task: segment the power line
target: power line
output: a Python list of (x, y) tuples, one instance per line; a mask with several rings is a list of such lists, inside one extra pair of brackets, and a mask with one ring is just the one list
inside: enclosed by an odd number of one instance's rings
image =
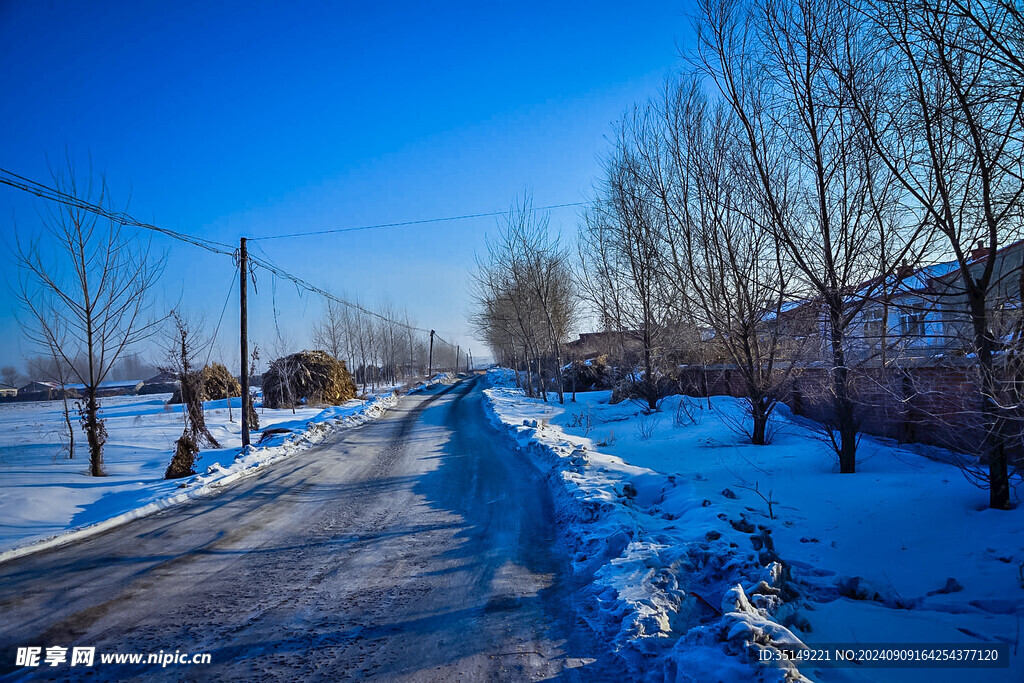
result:
[[(505, 215), (509, 212), (507, 210), (452, 216), (368, 225), (353, 227), (321, 230), (251, 238), (251, 240), (266, 240), (292, 238), (340, 233), (399, 227), (462, 220), (485, 217), (492, 217)], [(585, 202), (576, 202), (535, 207), (528, 210), (535, 212), (581, 206), (585, 205)]]
[[(303, 288), (340, 304), (394, 325), (414, 331), (429, 333), (430, 330), (393, 319), (366, 308), (361, 305), (325, 291), (299, 278), (288, 273), (272, 259), (270, 255), (257, 243), (255, 246), (264, 257), (259, 258), (249, 253), (249, 260), (270, 272), (275, 276), (287, 279), (295, 284), (297, 288)], [(439, 336), (435, 331), (435, 337), (439, 339), (445, 344), (452, 345)]]
[[(0, 183), (26, 192), (46, 200), (90, 212), (118, 224), (152, 231), (212, 252), (237, 258), (238, 250), (232, 245), (201, 238), (140, 221), (125, 213), (112, 211), (0, 167)], [(359, 304), (346, 300), (289, 273), (270, 261), (270, 257), (261, 249), (267, 260), (250, 255), (248, 260), (276, 276), (290, 281), (302, 288), (335, 302), (394, 325), (428, 334), (430, 330), (398, 321), (366, 308)], [(460, 217), (432, 219), (413, 221), (407, 224), (435, 222), (475, 217), (468, 215)], [(319, 234), (390, 226), (380, 225), (304, 234)], [(454, 345), (434, 333), (435, 337), (448, 346)], [(302, 236), (298, 234), (274, 237)], [(495, 213), (478, 215), (500, 215)]]
[[(297, 286), (319, 295), (327, 299), (388, 323), (411, 330), (430, 334), (430, 330), (396, 320), (369, 309), (358, 303), (347, 300), (331, 293), (299, 277), (288, 272), (264, 259), (249, 254), (249, 261), (266, 270), (275, 276), (292, 282)], [(450, 342), (440, 338), (435, 331), (435, 337), (439, 339), (444, 343), (453, 346)]]
[(212, 252), (227, 255), (234, 255), (236, 249), (231, 245), (186, 234), (139, 221), (124, 212), (116, 212), (24, 177), (0, 167), (0, 183), (27, 192), (43, 199), (93, 213), (121, 225), (143, 229), (159, 233), (177, 240), (185, 242)]
[(206, 361), (206, 365), (209, 365), (215, 342), (218, 336), (220, 327), (224, 317), (231, 295), (234, 290), (236, 275), (238, 271), (237, 265), (229, 281), (229, 286), (218, 322), (211, 341)]

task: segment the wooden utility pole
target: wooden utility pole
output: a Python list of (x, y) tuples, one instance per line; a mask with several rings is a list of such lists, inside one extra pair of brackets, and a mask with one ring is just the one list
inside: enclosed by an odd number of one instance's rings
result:
[(428, 381), (432, 376), (432, 366), (433, 344), (435, 332), (434, 330), (430, 330), (429, 358), (428, 361), (428, 371), (427, 375)]
[(239, 272), (240, 280), (240, 339), (241, 375), (240, 379), (242, 404), (241, 411), (241, 436), (243, 449), (250, 445), (249, 406), (250, 402), (249, 391), (247, 318), (247, 284), (248, 274), (247, 241), (243, 236), (240, 240)]
[(459, 368), (459, 358), (461, 349), (461, 345), (457, 345), (457, 349), (455, 359), (454, 367), (453, 371), (458, 374)]

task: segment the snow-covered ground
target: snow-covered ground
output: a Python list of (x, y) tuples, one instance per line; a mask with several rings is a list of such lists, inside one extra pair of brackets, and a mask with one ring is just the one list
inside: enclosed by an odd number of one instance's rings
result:
[(805, 663), (787, 675), (820, 680), (1024, 681), (1024, 644), (1020, 643), (1024, 601), (1024, 505), (1010, 512), (987, 510), (987, 493), (968, 483), (956, 467), (866, 436), (860, 445), (857, 475), (839, 475), (835, 456), (806, 424), (779, 414), (774, 423), (778, 431), (771, 446), (754, 446), (727, 426), (744, 418), (742, 403), (732, 398), (671, 397), (650, 417), (631, 401), (609, 406), (610, 391), (581, 394), (563, 406), (526, 398), (510, 385), (507, 371), (492, 371), (487, 403), (494, 422), (505, 429), (549, 471), (561, 517), (576, 552), (575, 568), (588, 585), (592, 608), (588, 618), (599, 628), (615, 632), (614, 647), (641, 672), (666, 680), (776, 680), (786, 675), (786, 665), (758, 661), (788, 646), (841, 644), (961, 643), (972, 647), (1009, 642), (1010, 669), (822, 667)]
[(261, 433), (253, 432), (254, 449), (237, 459), (241, 451), (240, 398), (233, 399), (230, 414), (227, 400), (206, 402), (206, 423), (221, 449), (202, 449), (196, 467), (198, 475), (176, 480), (162, 479), (182, 429), (182, 405), (168, 406), (169, 394), (102, 398), (102, 415), (109, 435), (103, 452), (108, 477), (89, 477), (89, 459), (84, 434), (77, 430), (75, 459), (68, 459), (62, 451), (64, 416), (60, 401), (0, 404), (0, 561), (99, 531), (199, 495), (209, 495), (218, 488), (322, 440), (335, 427), (358, 424), (378, 416), (398, 400), (391, 388), (386, 388), (365, 400), (353, 400), (341, 406), (325, 408), (271, 409), (257, 408), (261, 429), (275, 428), (289, 431), (270, 435), (257, 445)]

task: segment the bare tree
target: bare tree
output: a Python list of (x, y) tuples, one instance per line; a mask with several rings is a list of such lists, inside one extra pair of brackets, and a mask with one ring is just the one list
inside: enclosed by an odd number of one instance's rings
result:
[(351, 361), (347, 347), (349, 334), (346, 323), (346, 307), (334, 301), (329, 299), (326, 304), (323, 315), (319, 323), (314, 325), (312, 337), (314, 345), (319, 349), (326, 351), (337, 359), (345, 359)]
[[(151, 258), (149, 244), (126, 232), (123, 227), (109, 220), (100, 225), (98, 217), (80, 208), (61, 203), (44, 214), (43, 221), (47, 243), (38, 238), (17, 244), (17, 260), (22, 274), (19, 297), (33, 323), (27, 329), (27, 337), (41, 349), (56, 352), (71, 369), (72, 376), (84, 386), (83, 424), (89, 446), (91, 475), (104, 476), (103, 453), (106, 431), (100, 415), (99, 388), (126, 350), (154, 332), (156, 322), (147, 318), (147, 296), (162, 270), (163, 260)], [(91, 181), (80, 188), (72, 171), (65, 176), (53, 173), (54, 185), (66, 194), (89, 201), (98, 193), (97, 204), (110, 204), (107, 190), (103, 180), (95, 193)]]
[[(659, 385), (658, 357), (662, 350), (662, 338), (677, 318), (682, 303), (672, 296), (667, 278), (664, 248), (665, 212), (656, 195), (645, 181), (640, 150), (645, 141), (636, 137), (637, 130), (627, 116), (621, 125), (616, 148), (604, 167), (606, 175), (597, 200), (585, 215), (580, 229), (581, 285), (588, 293), (588, 301), (599, 308), (600, 317), (620, 335), (633, 338), (641, 345), (643, 378), (635, 382), (648, 410), (657, 410), (662, 391)], [(608, 285), (605, 292), (598, 291)]]
[(884, 175), (889, 172), (865, 138), (862, 124), (841, 81), (855, 69), (853, 42), (857, 34), (856, 20), (839, 0), (766, 0), (749, 4), (741, 0), (701, 0), (698, 47), (694, 62), (713, 83), (735, 114), (770, 221), (771, 229), (786, 254), (785, 268), (799, 275), (805, 298), (820, 304), (824, 359), (830, 368), (833, 417), (828, 433), (844, 474), (855, 472), (859, 426), (855, 406), (849, 349), (851, 325), (875, 291), (908, 258), (917, 234), (888, 229), (900, 225), (888, 214), (896, 208), (892, 203), (870, 202), (872, 188), (885, 185)]
[(525, 195), (521, 203), (513, 207), (506, 218), (504, 237), (514, 278), (518, 280), (535, 306), (543, 323), (548, 350), (553, 355), (556, 384), (559, 402), (564, 404), (564, 386), (561, 348), (575, 314), (575, 297), (568, 261), (568, 253), (561, 245), (557, 236), (551, 237), (548, 215), (538, 215), (533, 209), (531, 196)]
[(1007, 455), (1009, 413), (1001, 403), (999, 350), (1002, 342), (994, 333), (997, 300), (1008, 287), (1007, 277), (1017, 274), (1017, 306), (1024, 296), (1024, 271), (1001, 272), (996, 250), (1021, 236), (1024, 203), (1024, 23), (1016, 3), (1000, 0), (866, 0), (855, 5), (871, 30), (871, 39), (861, 58), (872, 69), (870, 79), (884, 85), (883, 98), (862, 98), (863, 86), (851, 73), (844, 78), (851, 100), (876, 152), (912, 199), (923, 221), (943, 236), (958, 265), (959, 280), (947, 288), (948, 308), (968, 310), (962, 333), (977, 363), (980, 411), (985, 435), (980, 452), (988, 464), (987, 480), (991, 508), (1006, 509), (1010, 503)]
[[(474, 281), (475, 309), (470, 319), (478, 333), (493, 349), (496, 357), (508, 362), (519, 372), (519, 360), (525, 365), (524, 384), (528, 395), (539, 394), (546, 402), (548, 386), (544, 378), (545, 370), (550, 371), (560, 402), (564, 402), (564, 383), (562, 375), (562, 346), (575, 315), (576, 300), (568, 264), (568, 253), (549, 232), (548, 216), (535, 213), (528, 194), (521, 203), (514, 205), (505, 218), (496, 237), (488, 241), (487, 260), (478, 260)], [(451, 367), (458, 362), (453, 353)], [(458, 352), (452, 347), (447, 352)]]
[[(194, 466), (203, 440), (215, 449), (221, 446), (210, 432), (205, 422), (204, 408), (205, 386), (203, 372), (196, 368), (195, 358), (208, 346), (212, 345), (212, 340), (203, 338), (200, 332), (202, 323), (191, 323), (176, 311), (172, 311), (174, 326), (167, 351), (169, 366), (165, 370), (178, 376), (184, 426), (182, 436), (176, 441), (174, 454), (165, 472), (165, 479), (180, 478), (195, 473)], [(227, 396), (230, 403), (230, 392), (226, 391)]]
[(640, 148), (651, 187), (666, 208), (667, 261), (681, 299), (692, 303), (689, 309), (696, 328), (711, 332), (709, 341), (735, 366), (742, 379), (752, 424), (747, 433), (754, 444), (762, 445), (770, 442), (769, 418), (803, 358), (803, 349), (779, 323), (786, 302), (790, 277), (785, 271), (783, 249), (772, 233), (769, 213), (761, 198), (734, 114), (725, 103), (710, 103), (696, 79), (684, 79), (667, 87), (663, 109), (663, 140), (654, 135), (642, 136), (649, 142)]
[(22, 379), (21, 373), (13, 366), (5, 366), (0, 369), (0, 379), (2, 379), (3, 383), (9, 386), (16, 387)]
[[(205, 423), (204, 402), (208, 397), (203, 369), (197, 361), (213, 344), (214, 340), (204, 333), (204, 325), (202, 319), (188, 319), (178, 311), (172, 311), (170, 316), (173, 324), (167, 336), (166, 355), (166, 364), (161, 370), (178, 377), (180, 397), (183, 408), (183, 420), (186, 432), (190, 433), (193, 441), (197, 447), (204, 441), (211, 446), (219, 448), (219, 444), (209, 431)], [(225, 395), (230, 399), (230, 390), (226, 390)]]

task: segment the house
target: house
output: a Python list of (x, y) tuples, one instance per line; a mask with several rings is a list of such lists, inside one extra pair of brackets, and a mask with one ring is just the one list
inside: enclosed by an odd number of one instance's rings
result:
[(868, 298), (850, 325), (850, 351), (856, 360), (875, 360), (882, 365), (897, 358), (905, 362), (923, 362), (961, 351), (964, 339), (949, 329), (950, 321), (958, 315), (957, 304), (942, 293), (949, 289), (946, 283), (960, 277), (957, 261), (949, 261), (913, 270), (902, 269), (886, 283), (880, 283), (867, 293), (863, 288), (859, 294)]
[(581, 359), (595, 358), (606, 354), (615, 356), (622, 355), (638, 355), (642, 349), (642, 344), (638, 338), (640, 333), (627, 331), (602, 331), (604, 332), (580, 333), (579, 338), (564, 345), (565, 355), (572, 358)]
[[(861, 306), (847, 328), (846, 352), (849, 361), (865, 366), (883, 366), (895, 362), (902, 365), (931, 365), (952, 357), (962, 358), (973, 352), (974, 337), (968, 303), (958, 262), (954, 260), (918, 268), (902, 268), (884, 282), (880, 277), (861, 284), (846, 298), (850, 305)], [(1021, 293), (1024, 289), (1024, 239), (998, 250), (993, 267), (993, 281), (986, 304), (994, 338), (1003, 341), (1021, 333)], [(780, 323), (786, 327), (786, 334), (795, 338), (815, 338), (822, 361), (831, 353), (829, 328), (824, 307), (818, 299), (799, 301), (780, 314)], [(976, 273), (985, 267), (989, 257), (988, 250), (979, 246), (971, 252), (967, 268)]]
[[(61, 386), (57, 383), (48, 381), (33, 381), (17, 389), (17, 396), (18, 400), (30, 401), (51, 400), (61, 398), (62, 394)], [(69, 398), (78, 397), (78, 393), (68, 385), (63, 391), (63, 395)]]
[(18, 392), (18, 388), (4, 384), (0, 384), (0, 398), (10, 399), (16, 397)]
[[(956, 260), (920, 268), (910, 274), (902, 273), (896, 286), (889, 288), (884, 296), (876, 296), (866, 304), (854, 321), (854, 347), (862, 355), (873, 353), (908, 361), (927, 362), (948, 356), (963, 356), (973, 352), (974, 336), (968, 300), (962, 282), (962, 272)], [(1008, 342), (1010, 335), (1019, 334), (1022, 284), (1022, 262), (1024, 258), (1024, 241), (1018, 241), (999, 250), (994, 257), (993, 277), (986, 306), (993, 338)], [(979, 275), (989, 260), (988, 250), (980, 246), (971, 252), (967, 267), (973, 275)]]

